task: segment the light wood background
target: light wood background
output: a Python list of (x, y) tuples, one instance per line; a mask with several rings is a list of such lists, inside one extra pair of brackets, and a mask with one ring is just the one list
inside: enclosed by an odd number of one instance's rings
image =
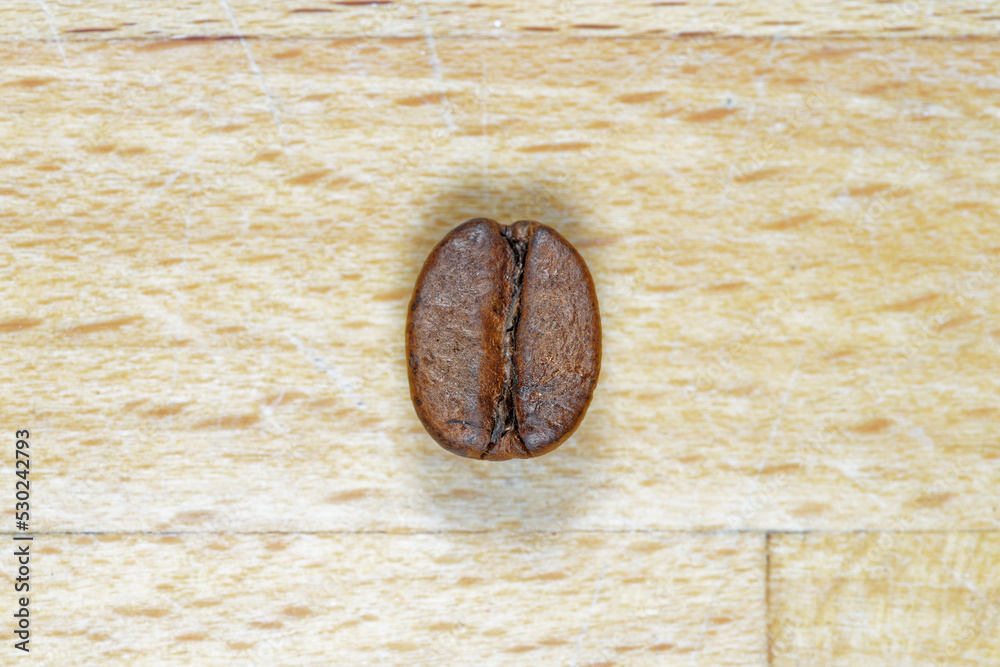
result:
[[(32, 431), (33, 633), (31, 657), (15, 656), (5, 616), (0, 663), (51, 665), (997, 665), (1000, 661), (1000, 7), (998, 2), (681, 2), (241, 2), (12, 1), (0, 5), (0, 312), (5, 542), (13, 532), (13, 432)], [(605, 334), (603, 372), (588, 417), (571, 440), (543, 459), (489, 464), (452, 457), (425, 435), (410, 404), (402, 349), (405, 307), (422, 260), (445, 231), (473, 216), (536, 219), (556, 227), (581, 250), (596, 280)], [(13, 610), (13, 548), (2, 548), (2, 606)]]

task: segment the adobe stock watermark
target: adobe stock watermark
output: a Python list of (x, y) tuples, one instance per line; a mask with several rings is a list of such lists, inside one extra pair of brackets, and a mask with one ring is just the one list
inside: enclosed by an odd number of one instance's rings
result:
[[(874, 568), (881, 567), (891, 555), (896, 546), (898, 537), (914, 529), (913, 520), (901, 517), (893, 520), (888, 529), (879, 531), (879, 536), (875, 544), (868, 549), (853, 565), (851, 569), (853, 574), (861, 574)], [(971, 477), (975, 472), (960, 463), (950, 462), (941, 465), (940, 469), (942, 474), (930, 485), (921, 492), (921, 498), (932, 498), (944, 496), (951, 493), (955, 487), (954, 480)]]
[[(472, 87), (471, 102), (456, 102), (443, 91), (428, 94), (429, 96), (440, 95), (446, 98), (437, 102), (445, 107), (450, 127), (438, 127), (408, 147), (401, 158), (397, 160), (394, 171), (388, 176), (382, 179), (381, 186), (386, 195), (398, 192), (404, 181), (415, 171), (425, 164), (443, 147), (453, 140), (456, 133), (463, 134), (461, 127), (475, 115), (482, 116), (483, 112), (489, 108), (489, 100), (498, 93), (489, 74), (484, 74), (483, 80)], [(452, 89), (453, 94), (461, 91)]]
[(556, 169), (546, 178), (538, 181), (536, 190), (522, 205), (520, 215), (527, 219), (539, 218), (549, 212), (561, 213), (555, 204), (560, 200), (555, 189), (566, 184), (572, 183), (577, 174), (588, 172), (596, 162), (606, 157), (611, 147), (626, 131), (625, 126), (616, 118), (608, 123), (596, 136), (587, 136), (583, 142), (587, 145), (578, 151), (574, 151), (570, 160), (553, 165)]
[(725, 175), (716, 179), (717, 190), (719, 194), (727, 195), (736, 187), (751, 180), (750, 175), (762, 171), (784, 145), (784, 141), (801, 131), (807, 120), (829, 105), (833, 98), (831, 94), (819, 87), (814, 87), (806, 91), (804, 101), (789, 115), (781, 120), (787, 131), (767, 137), (762, 144), (730, 168)]
[(942, 328), (964, 316), (966, 306), (970, 304), (975, 297), (975, 292), (994, 282), (1000, 274), (1000, 259), (983, 256), (976, 272), (970, 277), (961, 280), (952, 285), (943, 296), (935, 300), (933, 307), (935, 312), (923, 319), (919, 326), (919, 331), (907, 335), (903, 343), (896, 347), (889, 355), (891, 370), (894, 374), (902, 369), (906, 364), (914, 360), (923, 347), (935, 336), (940, 335)]
[[(255, 581), (243, 587), (254, 599), (262, 602), (257, 612), (257, 620), (250, 624), (258, 626), (267, 625), (258, 632), (259, 638), (252, 646), (242, 649), (239, 658), (240, 664), (256, 666), (280, 664), (282, 655), (288, 655), (289, 647), (301, 639), (303, 631), (277, 623), (279, 629), (276, 633), (273, 620), (277, 614), (295, 617), (317, 615), (330, 619), (334, 608), (345, 603), (345, 592), (357, 587), (358, 581), (337, 572), (335, 568), (320, 568), (311, 571), (300, 570), (297, 577), (273, 576), (265, 570)], [(308, 535), (289, 536), (283, 535), (273, 535), (276, 540), (300, 540), (321, 542), (324, 538)], [(282, 559), (275, 559), (272, 565), (281, 565)], [(264, 556), (265, 561), (270, 560), (270, 556)]]
[(692, 384), (688, 386), (688, 392), (703, 391), (713, 388), (726, 372), (731, 371), (738, 360), (746, 355), (751, 347), (763, 337), (773, 331), (779, 324), (783, 315), (788, 313), (794, 307), (787, 289), (773, 298), (769, 306), (759, 313), (753, 320), (742, 327), (739, 339), (713, 354), (714, 359), (698, 369)]
[[(357, 622), (379, 622), (366, 614), (367, 608), (377, 612), (376, 602), (367, 602), (350, 595), (370, 574), (357, 569), (353, 571), (357, 576), (334, 575), (328, 568), (306, 581), (298, 580), (291, 584), (288, 578), (279, 576), (266, 579), (276, 584), (271, 588), (255, 589), (255, 598), (266, 602), (269, 608), (281, 609), (286, 614), (309, 616), (318, 615), (329, 620), (340, 618), (344, 621), (339, 627), (334, 626), (326, 632), (336, 633), (336, 642), (345, 655), (352, 649), (362, 651), (356, 644), (352, 647), (352, 640), (365, 636), (371, 629), (358, 635)], [(435, 664), (447, 665), (456, 664), (469, 628), (458, 616), (458, 612), (452, 609), (438, 612), (456, 620), (435, 623), (433, 631), (408, 655), (434, 659)], [(235, 663), (255, 667), (277, 665), (303, 638), (303, 630), (285, 626), (277, 631), (260, 632), (260, 638), (252, 646), (241, 650)], [(380, 633), (381, 645), (391, 645), (394, 641), (391, 631)], [(274, 618), (273, 612), (261, 615), (261, 623), (267, 623)], [(435, 617), (435, 612), (429, 611), (424, 615), (428, 622)], [(351, 664), (350, 661), (339, 660), (340, 664)], [(285, 600), (274, 605), (273, 600)]]
[(847, 231), (848, 239), (852, 244), (860, 242), (862, 236), (869, 236), (873, 232), (880, 217), (893, 207), (899, 198), (910, 191), (920, 176), (930, 170), (936, 160), (948, 154), (955, 137), (948, 131), (934, 131), (930, 145), (905, 161), (900, 167), (898, 176), (889, 186), (878, 191), (865, 203), (855, 217), (854, 222)]
[(768, 626), (768, 641), (769, 661), (776, 657), (790, 654), (799, 645), (800, 641), (805, 638), (803, 631), (794, 618), (782, 618), (777, 632), (772, 632), (770, 624)]
[(887, 9), (889, 13), (879, 19), (878, 26), (878, 32), (881, 33), (900, 27), (916, 19), (921, 9), (921, 4), (915, 0), (907, 0), (904, 2), (891, 4)]
[(980, 600), (970, 608), (964, 610), (965, 619), (961, 624), (956, 634), (950, 637), (946, 643), (944, 652), (930, 658), (930, 664), (938, 667), (944, 665), (951, 665), (978, 639), (987, 635), (996, 624), (1000, 611), (1000, 589), (996, 588), (984, 594)]
[(728, 530), (735, 531), (744, 529), (748, 523), (770, 504), (775, 494), (786, 484), (786, 474), (780, 471), (768, 476), (763, 483), (757, 482), (754, 489), (741, 498), (738, 510), (729, 516), (725, 524)]
[(617, 453), (608, 465), (602, 465), (600, 470), (596, 475), (589, 477), (578, 488), (574, 496), (574, 504), (571, 508), (557, 512), (540, 530), (534, 530), (525, 534), (526, 548), (529, 552), (538, 554), (548, 552), (551, 548), (553, 539), (577, 528), (577, 520), (586, 517), (591, 508), (586, 502), (614, 490), (616, 482), (634, 471), (635, 462)]
[[(453, 489), (453, 480), (467, 477), (466, 462), (442, 449), (433, 453), (435, 474), (423, 476), (419, 485), (405, 489), (401, 498), (397, 501), (390, 502), (385, 509), (387, 514), (392, 513), (388, 523), (400, 527), (421, 527), (426, 526), (430, 515), (434, 513), (433, 507), (440, 506), (441, 498), (446, 498)], [(427, 447), (437, 447), (436, 443), (427, 443)]]
[(101, 82), (99, 86), (86, 91), (87, 98), (98, 101), (103, 97), (110, 98), (110, 110), (114, 117), (99, 122), (96, 127), (90, 128), (70, 150), (76, 167), (94, 159), (95, 155), (111, 153), (114, 146), (114, 138), (123, 121), (142, 117), (148, 109), (148, 93), (161, 89), (164, 84), (164, 76), (162, 71), (157, 68), (137, 75), (132, 75), (131, 80), (122, 81), (117, 79)]
[[(613, 626), (606, 622), (601, 625), (616, 628), (611, 637), (602, 643), (593, 656), (589, 656), (590, 660), (598, 659), (617, 664), (625, 654), (638, 646), (649, 645), (650, 637), (654, 632), (661, 649), (689, 655), (692, 649), (697, 650), (704, 642), (705, 636), (692, 636), (681, 618), (686, 612), (689, 616), (692, 611), (678, 612), (678, 598), (684, 594), (684, 588), (690, 574), (681, 569), (677, 574), (678, 585), (660, 580), (655, 585), (643, 590), (644, 595), (641, 603), (629, 608), (623, 619), (615, 621)], [(776, 639), (775, 645), (783, 648), (796, 640), (798, 633), (798, 628), (793, 620), (783, 630), (782, 636)], [(715, 563), (718, 569), (703, 576), (722, 582), (731, 573), (729, 559), (722, 559)], [(695, 613), (705, 614), (710, 608)]]
[(683, 650), (688, 648), (684, 643), (693, 641), (691, 637), (672, 636), (671, 632), (673, 624), (671, 617), (677, 614), (678, 588), (658, 579), (656, 585), (638, 590), (643, 595), (641, 603), (629, 608), (623, 618), (615, 623), (615, 632), (596, 649), (596, 654), (587, 657), (591, 660), (598, 659), (615, 664), (622, 658), (622, 654), (639, 645), (646, 644), (653, 625), (659, 625), (657, 632), (660, 642)]

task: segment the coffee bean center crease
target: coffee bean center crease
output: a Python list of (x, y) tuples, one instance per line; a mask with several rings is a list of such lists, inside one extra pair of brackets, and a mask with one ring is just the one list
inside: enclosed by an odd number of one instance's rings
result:
[(486, 459), (506, 433), (510, 432), (515, 436), (514, 441), (527, 457), (532, 457), (518, 434), (517, 418), (514, 403), (514, 391), (517, 387), (518, 379), (514, 359), (516, 352), (516, 334), (520, 313), (520, 300), (523, 284), (524, 266), (528, 243), (514, 238), (510, 225), (500, 228), (501, 233), (513, 251), (514, 264), (512, 277), (513, 291), (504, 324), (502, 355), (504, 367), (504, 381), (502, 394), (497, 402), (490, 445), (479, 458)]
[(536, 458), (552, 451), (572, 434), (584, 417), (600, 372), (601, 330), (595, 288), (587, 266), (575, 248), (553, 228), (527, 219), (505, 226), (486, 218), (476, 218), (457, 226), (431, 251), (417, 280), (407, 316), (406, 354), (411, 396), (418, 417), (431, 436), (446, 450), (464, 457), (491, 461)]

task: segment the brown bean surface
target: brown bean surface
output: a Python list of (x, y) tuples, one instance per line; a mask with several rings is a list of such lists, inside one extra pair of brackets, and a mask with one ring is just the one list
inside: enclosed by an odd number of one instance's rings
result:
[(406, 347), (411, 394), (418, 417), (432, 437), (445, 449), (462, 456), (487, 460), (536, 457), (552, 451), (568, 438), (583, 419), (599, 375), (601, 352), (600, 317), (592, 278), (580, 254), (555, 230), (534, 221), (520, 221), (505, 227), (490, 219), (473, 219), (455, 228), (431, 252), (418, 278), (408, 312)]

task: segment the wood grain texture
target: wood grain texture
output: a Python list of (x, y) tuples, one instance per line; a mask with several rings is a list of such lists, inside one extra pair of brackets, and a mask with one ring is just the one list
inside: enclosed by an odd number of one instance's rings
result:
[(915, 534), (891, 530), (877, 534), (825, 535), (773, 535), (770, 540), (771, 664), (780, 667), (788, 665), (992, 665), (1000, 663), (1000, 643), (996, 642), (1000, 612), (1000, 577), (996, 565), (1000, 542), (996, 533)]
[(442, 665), (465, 664), (473, 656), (482, 665), (537, 664), (732, 665), (764, 664), (764, 539), (759, 534), (700, 536), (595, 534), (557, 535), (186, 535), (47, 536), (36, 566), (50, 572), (36, 597), (40, 640), (35, 651), (54, 665), (198, 663), (251, 665), (372, 664)]
[[(67, 45), (68, 73), (52, 48), (45, 58), (29, 46), (5, 46), (5, 152), (0, 171), (6, 278), (18, 287), (2, 304), (10, 414), (56, 444), (39, 452), (48, 491), (39, 529), (169, 530), (187, 513), (218, 513), (225, 499), (245, 498), (247, 530), (312, 530), (551, 529), (555, 521), (582, 529), (879, 529), (903, 519), (914, 529), (996, 528), (1000, 470), (997, 424), (1000, 254), (994, 183), (1000, 181), (992, 114), (1000, 92), (980, 85), (1000, 53), (992, 43), (860, 42), (845, 46), (727, 40), (702, 51), (706, 64), (686, 74), (668, 65), (675, 42), (551, 41), (527, 53), (511, 43), (437, 40), (447, 79), (435, 80), (422, 40), (393, 40), (354, 53), (352, 42), (254, 45), (266, 94), (237, 42)], [(446, 456), (421, 429), (409, 402), (402, 346), (406, 304), (424, 257), (449, 228), (479, 214), (505, 221), (532, 217), (558, 228), (581, 250), (595, 276), (605, 332), (603, 375), (586, 421), (557, 457), (485, 467)], [(98, 519), (77, 498), (83, 486), (108, 510)], [(100, 483), (108, 451), (116, 452), (112, 475), (126, 485)], [(523, 68), (497, 71), (492, 63), (515, 61)]]
[(460, 0), (433, 0), (429, 2), (293, 0), (259, 3), (236, 0), (189, 0), (151, 5), (140, 0), (94, 0), (86, 3), (70, 0), (7, 0), (0, 8), (0, 39), (11, 41), (50, 39), (93, 41), (103, 40), (226, 37), (359, 37), (372, 38), (433, 35), (505, 39), (560, 37), (691, 37), (703, 40), (728, 36), (822, 37), (828, 39), (863, 36), (897, 39), (917, 37), (996, 36), (1000, 30), (1000, 2), (971, 0), (931, 3), (912, 0), (893, 1), (859, 0), (830, 7), (803, 0), (781, 0), (765, 3), (744, 0), (722, 3), (712, 0), (630, 2), (567, 0), (545, 0), (529, 3), (484, 2), (471, 3)]
[[(0, 383), (0, 425), (32, 430), (33, 529), (40, 532), (38, 664), (179, 664), (198, 654), (206, 664), (312, 664), (342, 657), (343, 664), (478, 664), (487, 656), (498, 664), (994, 664), (995, 645), (977, 633), (956, 653), (950, 647), (998, 585), (977, 563), (997, 563), (1000, 486), (1000, 90), (994, 5), (853, 3), (840, 12), (805, 3), (593, 4), (553, 19), (555, 3), (513, 8), (492, 4), (322, 5), (189, 3), (151, 10), (137, 3), (20, 3), (0, 7)], [(570, 441), (538, 460), (486, 465), (444, 453), (421, 428), (409, 400), (403, 351), (405, 308), (420, 266), (433, 245), (453, 226), (475, 216), (536, 219), (556, 228), (582, 252), (596, 281), (604, 333), (602, 376), (586, 419)], [(893, 30), (885, 12), (912, 11), (923, 17), (916, 30)], [(842, 570), (890, 539), (875, 569)], [(659, 592), (668, 591), (671, 604), (644, 615)], [(376, 33), (362, 26), (374, 15), (391, 16)], [(294, 601), (315, 588), (328, 597), (301, 605)], [(706, 28), (724, 10), (730, 27)], [(973, 583), (956, 590), (952, 571)]]

